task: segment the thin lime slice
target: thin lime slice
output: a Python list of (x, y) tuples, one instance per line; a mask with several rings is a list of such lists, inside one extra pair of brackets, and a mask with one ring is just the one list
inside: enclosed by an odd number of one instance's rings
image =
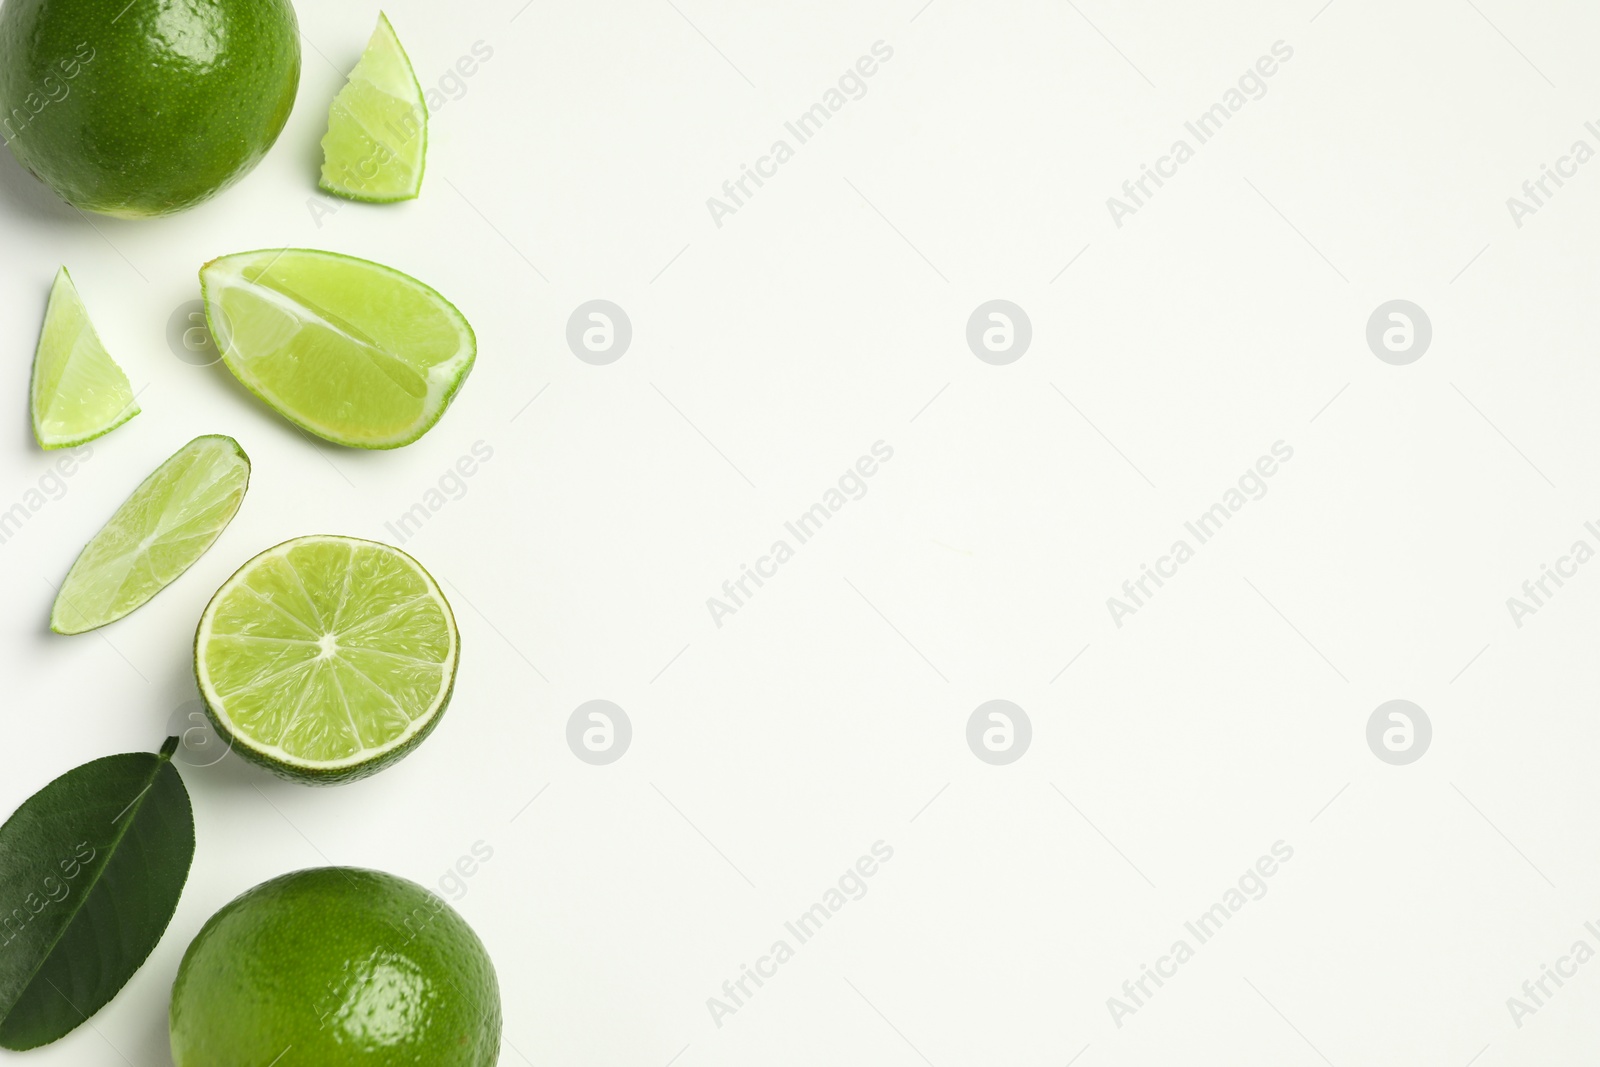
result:
[(45, 449), (75, 447), (104, 435), (141, 413), (129, 381), (104, 348), (65, 266), (60, 269), (54, 280), (35, 357), (31, 385), (32, 428), (37, 442)]
[(331, 105), (328, 130), (322, 141), (324, 156), (320, 187), (331, 193), (359, 201), (390, 202), (418, 197), (425, 167), (428, 112), (424, 96), (408, 58), (386, 16), (380, 13), (379, 21), (363, 55)]
[(252, 559), (223, 585), (204, 612), (196, 635), (196, 677), (214, 725), (237, 753), (291, 780), (314, 784), (332, 784), (366, 777), (402, 759), (433, 730), (450, 700), (461, 643), (451, 608), (433, 578), (410, 555), (381, 543), (321, 534), (288, 541)]
[(325, 251), (282, 249), (235, 254), (214, 260), (200, 271), (209, 327), (226, 365), (245, 386), (294, 424), (337, 444), (374, 449), (394, 448), (416, 441), (439, 420), (472, 368), (476, 352), (474, 332), (459, 311), (434, 290), (406, 274), (372, 262)]
[(246, 491), (250, 472), (250, 460), (231, 437), (202, 435), (183, 447), (146, 479), (83, 550), (59, 590), (51, 618), (51, 628), (61, 634), (79, 634), (114, 622), (146, 603), (204, 555), (237, 513)]

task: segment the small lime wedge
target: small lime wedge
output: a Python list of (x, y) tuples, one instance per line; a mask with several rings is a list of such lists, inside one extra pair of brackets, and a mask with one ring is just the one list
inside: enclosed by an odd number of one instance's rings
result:
[(32, 427), (36, 439), (43, 448), (56, 449), (80, 445), (106, 434), (141, 413), (129, 381), (104, 348), (65, 266), (61, 268), (54, 280), (34, 361), (31, 386)]
[(394, 448), (416, 441), (439, 420), (472, 368), (476, 352), (475, 335), (463, 315), (440, 294), (410, 276), (377, 263), (325, 251), (282, 249), (242, 253), (215, 259), (200, 271), (210, 330), (226, 365), (247, 388), (296, 425), (337, 444), (374, 449)]
[(402, 759), (432, 731), (450, 701), (461, 643), (452, 610), (433, 578), (409, 555), (381, 543), (321, 534), (288, 541), (250, 560), (219, 589), (201, 618), (196, 637), (196, 677), (214, 726), (238, 754), (288, 779), (311, 784), (334, 784), (366, 777)]
[(224, 436), (202, 436), (180, 449), (140, 485), (81, 553), (60, 588), (51, 616), (51, 628), (62, 635), (83, 633), (119, 620), (150, 600), (203, 556), (237, 513), (247, 488), (251, 464), (234, 439)]
[(328, 130), (322, 141), (324, 157), (320, 186), (325, 191), (361, 202), (391, 202), (418, 197), (425, 167), (428, 112), (424, 96), (408, 58), (387, 17), (380, 12), (379, 21), (363, 55), (330, 107)]

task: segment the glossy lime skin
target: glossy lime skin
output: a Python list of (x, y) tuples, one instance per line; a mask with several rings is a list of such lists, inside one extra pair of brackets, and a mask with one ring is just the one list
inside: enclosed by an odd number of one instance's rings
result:
[(330, 867), (299, 871), (270, 880), (241, 895), (209, 919), (184, 955), (172, 993), (168, 1024), (175, 1067), (263, 1067), (293, 1048), (283, 1064), (324, 1067), (410, 1065), (434, 1067), (494, 1067), (498, 1059), (502, 1021), (498, 986), (492, 963), (475, 933), (447, 903), (415, 883), (375, 870)]
[(290, 115), (299, 83), (301, 52), (297, 18), (288, 0), (6, 0), (0, 10), (0, 134), (21, 163), (71, 205), (127, 218), (174, 213), (214, 196), (246, 175), (270, 149)]

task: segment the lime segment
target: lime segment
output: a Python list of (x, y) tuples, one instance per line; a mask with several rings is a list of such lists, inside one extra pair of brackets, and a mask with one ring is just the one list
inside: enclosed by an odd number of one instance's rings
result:
[(403, 758), (432, 730), (448, 704), (459, 655), (459, 637), (452, 611), (436, 583), (412, 557), (387, 545), (338, 536), (309, 536), (284, 543), (252, 559), (219, 590), (202, 616), (196, 640), (196, 677), (215, 726), (240, 754), (291, 780), (331, 784), (365, 777)]
[(250, 470), (249, 459), (231, 437), (204, 435), (179, 450), (144, 481), (81, 553), (59, 590), (51, 618), (51, 628), (61, 634), (79, 634), (116, 621), (146, 603), (202, 557), (237, 513), (246, 491)]
[(380, 13), (379, 21), (363, 55), (330, 107), (328, 130), (322, 141), (324, 157), (320, 185), (323, 190), (355, 200), (386, 203), (418, 197), (425, 167), (428, 113), (423, 94), (408, 58), (386, 16)]
[(104, 435), (141, 413), (129, 381), (104, 348), (65, 266), (60, 269), (54, 280), (34, 361), (31, 388), (32, 425), (36, 441), (46, 449), (75, 447)]
[(246, 387), (296, 425), (335, 443), (361, 448), (395, 448), (415, 441), (438, 421), (472, 368), (477, 348), (472, 329), (460, 312), (434, 290), (399, 271), (364, 260), (323, 251), (280, 248), (225, 256), (206, 265), (200, 273), (210, 329), (227, 366)]

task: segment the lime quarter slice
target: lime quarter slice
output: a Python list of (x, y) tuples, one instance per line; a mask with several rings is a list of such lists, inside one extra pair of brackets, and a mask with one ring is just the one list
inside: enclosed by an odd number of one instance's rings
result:
[(200, 272), (210, 330), (226, 365), (245, 386), (294, 424), (337, 444), (374, 449), (395, 448), (417, 440), (440, 419), (472, 368), (477, 348), (472, 328), (458, 310), (432, 289), (408, 275), (373, 262), (324, 251), (283, 249), (234, 254), (209, 262)]
[(247, 489), (251, 462), (232, 437), (202, 436), (182, 448), (150, 475), (82, 551), (60, 588), (51, 616), (51, 628), (61, 634), (80, 634), (114, 622), (142, 606), (194, 564), (209, 549), (236, 514)]
[(65, 266), (60, 269), (54, 280), (34, 361), (31, 386), (31, 408), (34, 437), (44, 449), (75, 447), (106, 434), (141, 413), (129, 381), (104, 348)]
[(461, 644), (451, 608), (433, 579), (409, 554), (380, 543), (321, 534), (288, 541), (252, 559), (223, 585), (204, 612), (196, 636), (196, 677), (213, 725), (240, 755), (284, 777), (309, 784), (334, 784), (366, 777), (405, 757), (434, 729), (449, 703)]
[(330, 107), (328, 130), (322, 141), (324, 156), (320, 187), (327, 192), (358, 201), (391, 202), (418, 197), (425, 167), (428, 113), (424, 96), (408, 58), (386, 16), (381, 15), (363, 55)]

